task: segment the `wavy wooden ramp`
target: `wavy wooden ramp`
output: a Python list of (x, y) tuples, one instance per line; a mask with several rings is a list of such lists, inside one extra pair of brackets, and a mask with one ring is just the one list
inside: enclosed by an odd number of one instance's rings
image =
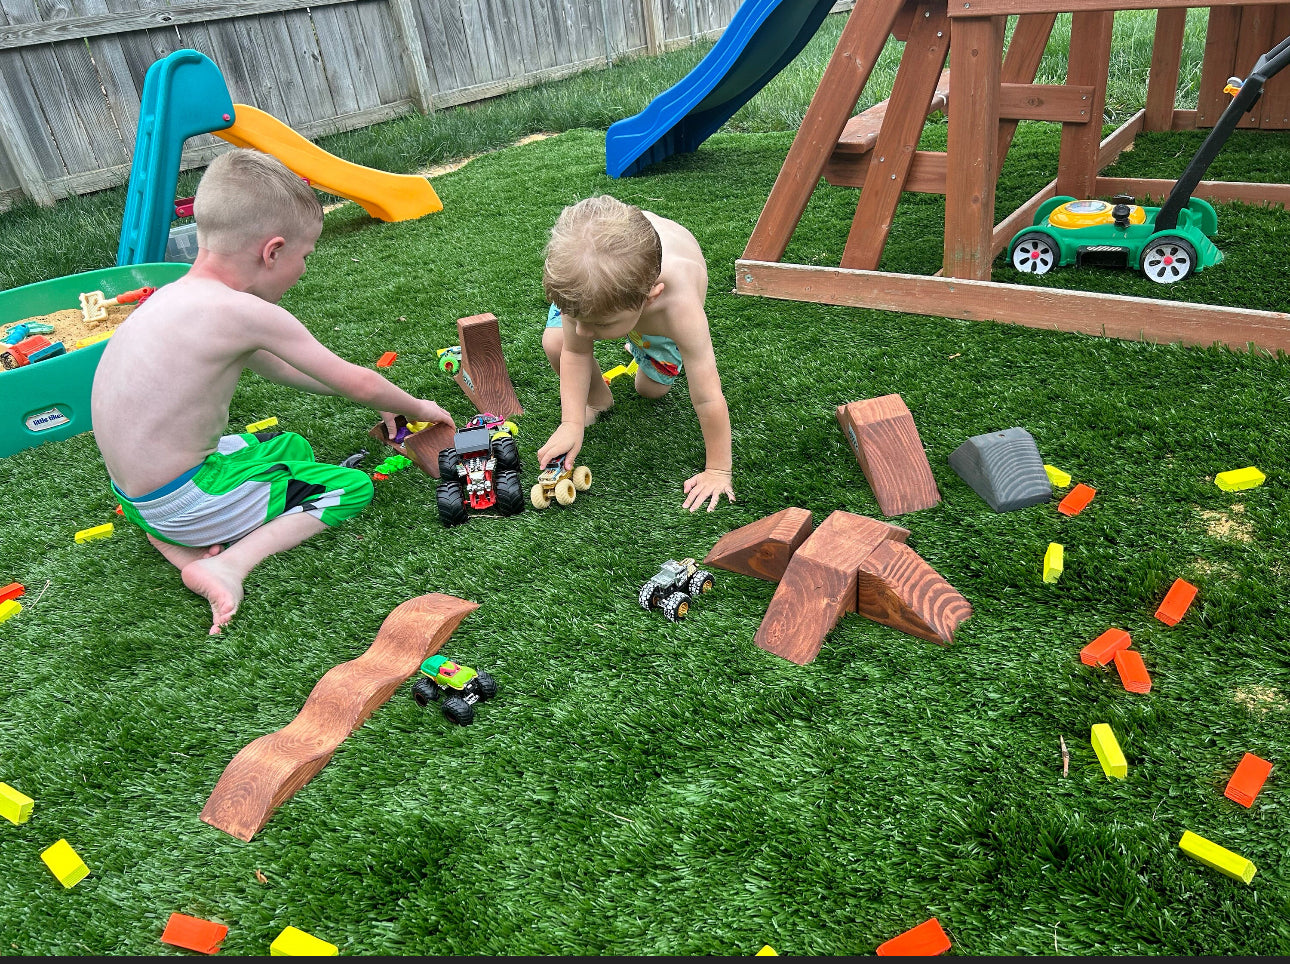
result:
[(801, 665), (811, 662), (817, 656), (826, 635), (832, 630), (843, 613), (857, 610), (857, 574), (864, 559), (884, 541), (907, 537), (908, 531), (878, 520), (837, 510), (829, 515), (792, 556), (754, 639), (758, 646)]
[(296, 718), (279, 731), (261, 737), (244, 747), (227, 766), (201, 813), (201, 820), (247, 842), (267, 823), (273, 811), (292, 796), (323, 768), (343, 741), (403, 684), (428, 656), (435, 654), (460, 623), (479, 604), (436, 592), (404, 601), (385, 619), (372, 645), (360, 657), (332, 668), (316, 684)]
[(480, 413), (490, 413), (502, 418), (524, 414), (524, 410), (515, 393), (509, 374), (501, 344), (499, 323), (494, 314), (486, 313), (457, 320), (459, 343), (461, 350), (461, 368), (454, 376), (455, 380)]
[[(455, 427), (445, 423), (432, 423), (422, 430), (407, 437), (402, 444), (391, 441), (383, 421), (378, 423), (368, 432), (371, 436), (388, 446), (399, 454), (409, 458), (426, 474), (439, 479), (438, 456), (439, 452), (454, 445)], [(396, 425), (401, 428), (407, 424), (403, 416), (397, 416)]]
[(944, 645), (951, 641), (958, 624), (972, 615), (972, 605), (908, 545), (887, 542), (878, 546), (861, 562), (857, 575), (857, 611), (868, 618), (918, 637)]
[(813, 522), (812, 512), (804, 509), (791, 507), (724, 534), (703, 560), (706, 565), (773, 582), (780, 580), (793, 554), (810, 535)]
[(911, 413), (899, 393), (837, 406), (837, 420), (873, 491), (882, 513), (888, 517), (935, 506), (941, 498)]

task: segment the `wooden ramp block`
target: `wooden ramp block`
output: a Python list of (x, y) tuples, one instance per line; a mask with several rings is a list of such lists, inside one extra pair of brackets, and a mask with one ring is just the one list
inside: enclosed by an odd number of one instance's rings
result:
[(501, 344), (498, 320), (492, 313), (486, 313), (457, 320), (458, 334), (461, 351), (461, 367), (453, 377), (480, 413), (490, 413), (501, 418), (521, 415), (524, 410), (518, 400), (512, 385)]
[(304, 786), (328, 762), (340, 744), (401, 686), (429, 656), (437, 652), (464, 617), (479, 604), (434, 592), (403, 602), (385, 619), (372, 645), (360, 657), (332, 668), (316, 684), (296, 718), (279, 731), (261, 737), (244, 747), (227, 766), (201, 813), (201, 820), (247, 842), (267, 823), (273, 811)]
[(940, 495), (911, 414), (900, 395), (894, 394), (877, 398), (848, 403), (837, 408), (837, 419), (885, 516), (893, 516), (931, 507), (939, 503)]
[(856, 610), (857, 573), (862, 563), (876, 547), (887, 541), (907, 537), (907, 531), (875, 519), (836, 510), (827, 517), (792, 556), (754, 639), (758, 646), (801, 665), (811, 662), (817, 655), (824, 639), (843, 613)]
[(943, 644), (950, 642), (958, 625), (972, 615), (971, 604), (912, 549), (903, 544), (888, 542), (877, 546), (860, 565), (857, 580), (857, 612), (869, 618), (923, 639)]
[[(385, 428), (384, 422), (379, 422), (368, 432), (371, 436), (388, 446), (399, 454), (409, 458), (426, 474), (439, 479), (438, 456), (439, 452), (454, 445), (455, 427), (447, 423), (431, 423), (421, 431), (407, 436), (401, 444), (391, 440)], [(406, 421), (403, 416), (398, 416), (395, 421), (398, 429), (406, 428)]]
[(774, 582), (780, 580), (793, 554), (810, 535), (813, 522), (812, 512), (804, 509), (791, 507), (724, 534), (702, 562), (706, 565)]

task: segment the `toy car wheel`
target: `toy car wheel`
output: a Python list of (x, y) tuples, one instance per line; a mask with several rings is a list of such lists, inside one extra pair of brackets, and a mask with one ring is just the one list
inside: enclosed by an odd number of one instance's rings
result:
[(645, 611), (651, 611), (658, 607), (659, 600), (661, 595), (661, 590), (652, 580), (643, 585), (638, 593), (638, 603)]
[(487, 673), (479, 671), (473, 683), (477, 684), (476, 689), (480, 702), (485, 702), (495, 698), (497, 691), (497, 682)]
[(506, 470), (498, 473), (495, 480), (496, 505), (499, 512), (504, 516), (510, 516), (522, 512), (525, 506), (525, 499), (519, 473), (514, 470)]
[(1162, 284), (1170, 284), (1184, 279), (1195, 271), (1196, 259), (1196, 252), (1193, 246), (1183, 238), (1178, 236), (1160, 236), (1147, 245), (1142, 254), (1141, 269), (1150, 280)]
[(473, 721), (474, 709), (472, 705), (459, 696), (453, 695), (443, 700), (441, 707), (446, 718), (457, 725), (468, 725)]
[(493, 440), (493, 451), (499, 471), (508, 470), (518, 470), (520, 466), (520, 461), (517, 444), (513, 438), (507, 437), (499, 437)]
[(518, 425), (512, 420), (507, 419), (502, 426), (503, 430), (513, 437), (518, 437), (519, 433)]
[(441, 688), (432, 680), (427, 677), (422, 677), (414, 683), (412, 691), (413, 700), (424, 709), (429, 703), (438, 702), (442, 694)]
[(1059, 264), (1059, 251), (1052, 237), (1042, 232), (1031, 232), (1022, 235), (1013, 244), (1011, 259), (1013, 267), (1020, 272), (1041, 275), (1048, 273)]
[(438, 456), (438, 466), (441, 479), (451, 480), (457, 477), (457, 466), (459, 459), (458, 454), (454, 448), (450, 447), (441, 451)]
[(677, 622), (684, 618), (688, 612), (690, 605), (690, 596), (682, 592), (675, 592), (664, 601), (662, 608), (663, 613), (668, 620)]
[(699, 570), (691, 576), (688, 586), (688, 591), (691, 597), (695, 597), (708, 592), (712, 590), (715, 581), (712, 573), (703, 570)]
[(571, 479), (563, 479), (556, 484), (554, 492), (556, 500), (560, 505), (565, 506), (572, 504), (575, 500), (577, 491)]
[(543, 486), (539, 482), (532, 487), (530, 494), (530, 500), (535, 509), (541, 510), (546, 508), (550, 505), (550, 500)]
[(459, 482), (441, 482), (436, 491), (436, 501), (441, 523), (448, 528), (468, 521), (468, 516), (463, 503), (463, 490)]
[(446, 352), (439, 356), (439, 366), (443, 372), (451, 375), (456, 373), (460, 367), (460, 358), (450, 352)]
[(580, 492), (585, 491), (590, 488), (592, 481), (592, 474), (590, 469), (585, 466), (579, 466), (574, 469), (571, 479), (575, 489)]

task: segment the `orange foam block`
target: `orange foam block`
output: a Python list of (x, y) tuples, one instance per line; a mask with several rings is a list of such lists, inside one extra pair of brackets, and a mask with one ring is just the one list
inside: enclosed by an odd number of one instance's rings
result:
[(1120, 676), (1122, 684), (1127, 691), (1139, 693), (1150, 693), (1152, 682), (1141, 656), (1137, 651), (1130, 649), (1118, 650), (1114, 655), (1114, 661)]
[(25, 592), (25, 588), (21, 583), (13, 582), (0, 589), (0, 603), (23, 595)]
[(1074, 516), (1080, 513), (1092, 500), (1096, 493), (1095, 489), (1080, 482), (1060, 502), (1057, 508), (1060, 513), (1070, 516)]
[(1261, 790), (1272, 768), (1272, 764), (1250, 753), (1246, 753), (1228, 783), (1224, 793), (1226, 797), (1248, 808), (1252, 806), (1255, 799)]
[(1107, 630), (1083, 648), (1080, 652), (1081, 663), (1091, 666), (1104, 666), (1112, 660), (1117, 652), (1128, 649), (1131, 644), (1131, 639), (1128, 632), (1114, 627)]
[(887, 941), (879, 946), (875, 952), (880, 956), (936, 956), (950, 949), (951, 942), (936, 918), (932, 918), (927, 921), (898, 936)]
[(392, 366), (397, 357), (397, 352), (385, 352), (376, 363), (376, 367), (381, 367), (383, 368)]
[(171, 945), (207, 954), (213, 954), (219, 951), (219, 945), (227, 934), (228, 926), (178, 913), (172, 913), (162, 934), (161, 941)]
[(1176, 625), (1185, 614), (1195, 597), (1198, 591), (1196, 587), (1178, 577), (1172, 585), (1155, 614), (1156, 618), (1170, 626)]

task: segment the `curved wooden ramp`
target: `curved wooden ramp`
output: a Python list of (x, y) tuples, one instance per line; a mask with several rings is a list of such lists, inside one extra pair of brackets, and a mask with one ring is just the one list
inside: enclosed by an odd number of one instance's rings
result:
[(247, 842), (267, 823), (273, 811), (292, 796), (323, 768), (343, 741), (400, 687), (427, 657), (436, 653), (466, 615), (478, 607), (477, 603), (434, 592), (405, 601), (386, 617), (372, 645), (358, 658), (331, 668), (316, 684), (296, 718), (279, 731), (261, 737), (244, 747), (228, 765), (201, 812), (201, 820)]
[(461, 349), (461, 367), (453, 378), (480, 413), (490, 413), (500, 418), (522, 415), (524, 410), (515, 393), (501, 345), (499, 324), (495, 314), (485, 313), (457, 320), (458, 336)]

